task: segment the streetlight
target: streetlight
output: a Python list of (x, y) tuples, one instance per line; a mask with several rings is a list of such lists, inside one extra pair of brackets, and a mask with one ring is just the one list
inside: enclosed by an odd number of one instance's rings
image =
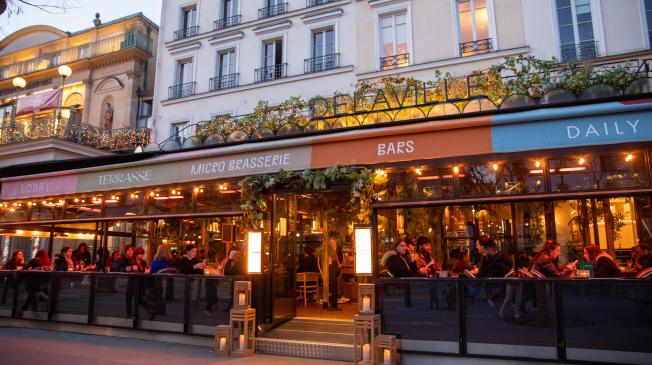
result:
[(58, 132), (59, 127), (61, 124), (62, 114), (62, 110), (63, 96), (65, 80), (66, 78), (71, 76), (72, 72), (72, 70), (69, 66), (65, 65), (61, 65), (58, 69), (58, 74), (62, 77), (61, 92), (59, 107), (56, 126), (55, 127), (55, 134), (57, 130)]
[(15, 122), (17, 114), (17, 106), (19, 90), (25, 88), (27, 84), (25, 80), (26, 79), (24, 79), (20, 77), (15, 77), (12, 81), (13, 86), (15, 87), (16, 93), (16, 97), (15, 104), (13, 110), (12, 126), (15, 126)]

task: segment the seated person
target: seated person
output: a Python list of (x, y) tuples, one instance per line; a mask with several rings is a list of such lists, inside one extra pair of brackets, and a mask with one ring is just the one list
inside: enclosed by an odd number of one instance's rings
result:
[(546, 277), (569, 277), (575, 268), (575, 263), (568, 263), (565, 268), (560, 271), (559, 266), (558, 259), (560, 251), (560, 245), (557, 241), (551, 240), (545, 241), (544, 247), (537, 255), (533, 263), (533, 269), (538, 271)]
[(393, 250), (387, 253), (386, 266), (388, 272), (393, 278), (410, 277), (416, 276), (417, 270), (417, 265), (407, 250), (407, 244), (405, 240), (398, 240)]
[(600, 250), (599, 245), (589, 245), (584, 248), (584, 257), (586, 261), (590, 262), (593, 266), (595, 277), (600, 278), (610, 278), (619, 277), (621, 273), (614, 259), (604, 251)]

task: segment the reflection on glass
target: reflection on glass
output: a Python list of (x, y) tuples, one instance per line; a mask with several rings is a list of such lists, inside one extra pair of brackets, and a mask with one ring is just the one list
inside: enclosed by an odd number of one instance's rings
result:
[(0, 221), (6, 222), (17, 221), (27, 221), (29, 218), (29, 211), (33, 203), (30, 201), (26, 202), (22, 201), (15, 202), (8, 202), (0, 203)]
[(215, 183), (195, 186), (193, 189), (196, 197), (196, 201), (195, 208), (197, 212), (213, 212), (236, 211), (240, 210), (240, 194), (241, 190), (237, 184), (233, 182), (221, 182), (219, 183)]
[(148, 213), (151, 214), (163, 214), (186, 213), (191, 211), (193, 190), (189, 187), (177, 187), (173, 188), (168, 188), (155, 190), (150, 192), (150, 205)]
[(114, 217), (124, 217), (140, 215), (144, 214), (144, 203), (146, 195), (145, 191), (130, 191), (132, 192), (114, 193), (105, 195), (105, 216)]
[(92, 218), (101, 217), (103, 198), (101, 195), (85, 195), (81, 196), (71, 197), (66, 199), (65, 219), (84, 218)]

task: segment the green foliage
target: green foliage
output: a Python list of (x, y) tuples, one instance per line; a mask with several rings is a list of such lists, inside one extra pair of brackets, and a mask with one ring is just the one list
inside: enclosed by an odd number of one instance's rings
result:
[(267, 203), (264, 195), (276, 188), (283, 187), (290, 187), (297, 191), (303, 190), (312, 191), (322, 191), (328, 188), (329, 184), (346, 182), (351, 185), (349, 208), (355, 215), (360, 222), (367, 222), (372, 213), (371, 205), (382, 193), (387, 181), (385, 173), (381, 171), (373, 171), (365, 168), (332, 166), (325, 170), (314, 170), (306, 169), (301, 172), (296, 172), (281, 170), (277, 174), (248, 176), (239, 183), (242, 189), (241, 198), (241, 205), (246, 219), (252, 226), (257, 227), (267, 211)]

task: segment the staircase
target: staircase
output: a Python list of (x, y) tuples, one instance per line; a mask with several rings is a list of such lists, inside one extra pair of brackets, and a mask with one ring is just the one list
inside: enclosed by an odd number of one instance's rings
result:
[(338, 320), (327, 320), (297, 317), (272, 330), (263, 334), (256, 339), (256, 352), (264, 354), (344, 361), (352, 362), (354, 357), (354, 327), (352, 321)]

